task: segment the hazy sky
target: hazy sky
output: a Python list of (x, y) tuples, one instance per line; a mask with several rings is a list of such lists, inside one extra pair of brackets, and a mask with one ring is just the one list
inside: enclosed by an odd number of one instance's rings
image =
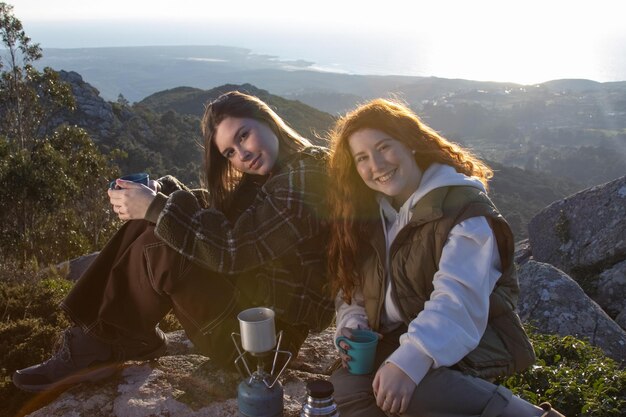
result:
[(88, 0), (9, 0), (17, 17), (22, 21), (29, 36), (44, 47), (68, 47), (185, 44), (217, 44), (248, 47), (259, 53), (269, 53), (292, 59), (306, 59), (341, 68), (341, 59), (359, 61), (360, 71), (389, 71), (398, 74), (426, 75), (503, 81), (538, 82), (556, 78), (591, 78), (599, 81), (626, 80), (626, 2), (622, 0), (500, 0), (358, 1), (326, 0), (292, 1), (206, 0), (201, 1), (123, 0), (94, 1)]

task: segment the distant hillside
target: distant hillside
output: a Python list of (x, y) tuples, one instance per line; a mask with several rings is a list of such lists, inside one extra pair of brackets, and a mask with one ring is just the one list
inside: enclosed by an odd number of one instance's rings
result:
[(221, 94), (232, 90), (236, 90), (257, 96), (269, 105), (297, 131), (312, 141), (318, 144), (325, 144), (320, 138), (324, 136), (335, 120), (330, 114), (323, 112), (297, 101), (285, 99), (249, 84), (237, 85), (228, 84), (209, 90), (204, 90), (188, 87), (181, 87), (163, 91), (153, 94), (136, 104), (136, 107), (146, 107), (155, 112), (162, 113), (172, 110), (180, 114), (201, 117), (204, 111), (205, 105), (216, 98)]
[[(178, 114), (197, 115), (211, 96), (209, 92), (222, 86), (255, 86), (281, 113), (301, 133), (310, 137), (323, 132), (335, 117), (365, 101), (377, 97), (396, 97), (410, 105), (427, 123), (450, 139), (470, 147), (482, 156), (507, 166), (515, 166), (529, 170), (548, 171), (554, 176), (563, 177), (587, 186), (609, 181), (621, 175), (626, 167), (626, 82), (598, 82), (581, 79), (553, 80), (542, 84), (528, 85), (431, 77), (354, 75), (313, 70), (312, 62), (282, 60), (277, 57), (254, 54), (249, 49), (219, 46), (155, 46), (149, 47), (58, 49), (46, 49), (39, 65), (77, 71), (108, 100), (115, 100), (121, 92), (128, 102), (140, 101), (153, 110), (175, 109)], [(585, 162), (586, 170), (577, 169), (581, 160)], [(285, 106), (284, 99), (292, 100)], [(593, 156), (585, 161), (585, 155)]]
[(512, 227), (516, 241), (526, 238), (528, 234), (527, 225), (531, 218), (549, 204), (584, 188), (580, 185), (567, 180), (560, 179), (543, 173), (527, 171), (519, 168), (509, 167), (490, 161), (486, 161), (494, 171), (494, 177), (490, 183), (490, 196), (493, 201)]
[(585, 79), (560, 79), (558, 80), (554, 80), (542, 83), (541, 85), (553, 91), (569, 91), (578, 92), (606, 90), (615, 90), (619, 89), (626, 90), (626, 82), (610, 82), (602, 83)]
[(65, 112), (54, 119), (50, 129), (66, 122), (84, 128), (103, 150), (119, 149), (123, 152), (116, 161), (123, 172), (147, 171), (154, 177), (171, 174), (191, 185), (198, 185), (202, 163), (202, 140), (200, 132), (200, 116), (204, 110), (205, 103), (227, 91), (238, 90), (256, 95), (268, 103), (292, 127), (317, 144), (324, 145), (326, 141), (322, 137), (333, 121), (333, 117), (301, 103), (270, 94), (251, 85), (226, 85), (207, 91), (184, 87), (157, 93), (140, 103), (131, 105), (123, 100), (108, 102), (100, 97), (99, 92), (83, 80), (79, 73), (61, 71), (60, 78), (71, 84), (78, 108), (72, 112)]

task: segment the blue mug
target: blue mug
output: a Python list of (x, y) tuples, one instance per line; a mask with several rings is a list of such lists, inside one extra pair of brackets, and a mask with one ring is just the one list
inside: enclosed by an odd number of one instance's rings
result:
[[(351, 338), (340, 336), (336, 338), (336, 344), (344, 353), (349, 355), (351, 359), (348, 363), (348, 369), (351, 374), (359, 375), (368, 374), (373, 371), (377, 345), (379, 339), (377, 333), (370, 330), (360, 329), (353, 329)], [(348, 350), (342, 349), (339, 344), (340, 340), (344, 342), (351, 348)]]
[[(119, 178), (119, 179), (133, 182), (142, 184), (146, 186), (150, 185), (149, 184), (149, 176), (148, 174), (144, 172), (145, 173), (138, 173), (126, 175)], [(116, 184), (116, 180), (112, 181), (111, 180), (110, 187), (112, 189), (120, 189)]]

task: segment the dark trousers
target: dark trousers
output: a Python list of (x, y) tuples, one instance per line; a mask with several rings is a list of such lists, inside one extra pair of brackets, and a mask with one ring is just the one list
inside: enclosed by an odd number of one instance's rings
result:
[[(230, 367), (237, 354), (230, 333), (240, 331), (236, 316), (242, 310), (256, 305), (255, 300), (244, 298), (240, 287), (247, 281), (239, 277), (223, 275), (201, 267), (182, 256), (155, 235), (153, 224), (142, 220), (134, 220), (125, 223), (108, 243), (81, 277), (61, 305), (72, 319), (88, 333), (101, 340), (115, 346), (125, 359), (129, 359), (144, 346), (154, 342), (156, 337), (155, 328), (161, 319), (172, 310), (196, 348), (223, 367)], [(308, 329), (276, 321), (277, 330), (283, 330), (283, 344), (281, 349), (287, 349), (296, 354), (308, 333)]]

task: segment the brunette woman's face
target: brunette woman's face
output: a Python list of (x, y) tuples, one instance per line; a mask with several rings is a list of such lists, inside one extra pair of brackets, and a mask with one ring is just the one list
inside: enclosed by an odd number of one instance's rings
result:
[(243, 173), (258, 175), (267, 175), (273, 168), (278, 158), (279, 142), (273, 131), (264, 123), (252, 118), (243, 118), (227, 117), (217, 125), (214, 137), (214, 143), (217, 149), (229, 162), (235, 169)]
[(392, 198), (394, 205), (401, 206), (417, 189), (421, 180), (422, 172), (418, 166), (411, 151), (406, 145), (381, 131), (373, 129), (363, 129), (354, 133), (348, 138), (350, 150), (358, 173), (366, 185), (371, 189)]

